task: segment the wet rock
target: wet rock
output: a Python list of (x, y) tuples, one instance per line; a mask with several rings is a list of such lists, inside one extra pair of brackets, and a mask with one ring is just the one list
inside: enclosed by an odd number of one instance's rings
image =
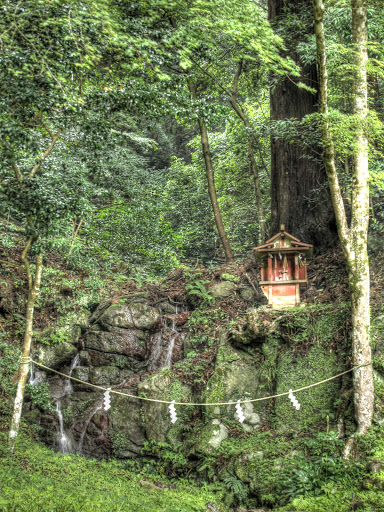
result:
[(109, 331), (89, 331), (84, 342), (86, 349), (93, 349), (102, 352), (119, 354), (129, 356), (133, 356), (140, 359), (144, 359), (146, 352), (145, 339), (145, 335), (143, 332), (136, 329), (124, 329), (114, 328)]
[(222, 298), (229, 297), (233, 292), (236, 288), (238, 286), (234, 283), (230, 281), (222, 281), (224, 282), (217, 283), (211, 286), (208, 291), (215, 298)]
[(45, 346), (47, 345), (40, 346), (38, 353), (38, 358), (39, 362), (53, 369), (58, 369), (64, 366), (72, 361), (78, 351), (77, 347), (72, 344), (65, 341), (52, 346)]
[[(72, 373), (72, 377), (81, 380), (85, 382), (89, 382), (90, 380), (90, 370), (92, 370), (88, 367), (82, 366), (78, 366), (73, 369)], [(82, 390), (87, 390), (92, 391), (89, 387), (75, 381), (72, 381), (72, 385), (74, 389), (79, 391)]]

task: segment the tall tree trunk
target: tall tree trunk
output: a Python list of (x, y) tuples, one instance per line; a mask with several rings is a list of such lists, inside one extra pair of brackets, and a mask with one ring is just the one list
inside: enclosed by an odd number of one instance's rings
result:
[[(357, 149), (353, 156), (352, 207), (351, 229), (350, 278), (350, 286), (352, 303), (353, 345), (353, 355), (355, 364), (368, 364), (371, 360), (371, 353), (369, 332), (370, 324), (370, 312), (369, 308), (370, 294), (369, 267), (367, 248), (367, 238), (369, 219), (369, 180), (368, 157), (368, 141), (366, 133), (366, 125), (368, 109), (367, 88), (367, 65), (368, 55), (367, 46), (368, 42), (367, 11), (364, 0), (352, 0), (352, 42), (354, 46), (354, 57), (355, 71), (352, 104), (353, 113), (361, 118), (355, 140)], [(355, 409), (360, 433), (365, 433), (372, 420), (374, 397), (373, 368), (369, 365), (354, 371), (354, 393)]]
[(353, 99), (353, 112), (361, 117), (360, 127), (356, 133), (357, 147), (353, 159), (351, 227), (349, 229), (337, 174), (333, 141), (329, 131), (328, 116), (327, 89), (328, 85), (323, 17), (324, 9), (323, 0), (313, 0), (319, 76), (320, 110), (322, 117), (321, 127), (324, 151), (324, 161), (328, 177), (333, 205), (336, 217), (338, 232), (345, 258), (348, 271), (352, 311), (352, 341), (353, 361), (355, 365), (364, 365), (355, 370), (353, 376), (355, 414), (359, 433), (365, 433), (372, 422), (374, 402), (374, 387), (369, 334), (370, 319), (369, 308), (369, 268), (367, 250), (367, 235), (369, 216), (368, 153), (368, 143), (365, 133), (365, 122), (367, 114), (367, 82), (366, 77), (367, 43), (368, 38), (366, 9), (363, 0), (352, 0), (352, 18), (353, 40), (355, 52), (355, 69)]
[[(230, 243), (223, 224), (220, 210), (217, 197), (214, 179), (214, 170), (210, 151), (208, 133), (206, 125), (203, 119), (199, 117), (198, 121), (201, 138), (202, 150), (205, 164), (208, 189), (214, 215), (215, 222), (218, 232), (225, 254), (227, 261), (234, 261), (234, 258)], [(195, 84), (189, 83), (189, 88), (195, 100), (197, 97)]]
[(33, 322), (35, 302), (39, 295), (41, 280), (43, 255), (39, 253), (36, 257), (35, 264), (36, 262), (34, 276), (32, 273), (27, 256), (29, 249), (33, 242), (33, 237), (30, 238), (22, 254), (22, 260), (26, 269), (28, 284), (28, 296), (26, 310), (26, 323), (24, 336), (24, 340), (18, 375), (18, 383), (10, 429), (9, 434), (9, 443), (12, 450), (19, 430), (20, 421), (24, 396), (25, 386), (29, 370), (29, 362), (31, 347), (33, 332)]
[[(333, 245), (337, 239), (336, 227), (324, 168), (315, 152), (320, 152), (320, 148), (306, 149), (298, 143), (292, 143), (281, 138), (271, 136), (271, 234), (279, 232), (281, 223), (285, 225), (287, 230), (304, 241), (314, 244), (315, 252), (323, 252)], [(299, 88), (294, 81), (288, 77), (275, 85), (271, 91), (270, 98), (271, 121), (290, 119), (302, 120), (304, 116), (317, 112), (318, 95)], [(301, 65), (300, 58), (294, 49), (312, 29), (312, 14), (308, 2), (301, 0), (269, 0), (269, 19), (274, 27), (283, 27), (285, 18), (291, 15), (299, 15), (301, 21), (307, 25), (307, 33), (304, 33), (302, 28), (291, 32), (286, 39), (287, 52), (294, 61)], [(317, 82), (316, 65), (302, 65), (301, 76), (293, 80), (302, 82), (314, 88)]]
[(256, 141), (253, 133), (251, 127), (248, 117), (242, 108), (238, 101), (238, 84), (240, 76), (242, 72), (242, 60), (238, 64), (234, 77), (232, 89), (230, 97), (230, 103), (233, 109), (242, 121), (247, 131), (248, 139), (248, 156), (254, 180), (257, 215), (259, 228), (259, 234), (258, 241), (261, 245), (265, 239), (266, 233), (265, 224), (265, 217), (263, 205), (259, 174), (257, 163), (255, 157), (255, 153), (254, 149)]

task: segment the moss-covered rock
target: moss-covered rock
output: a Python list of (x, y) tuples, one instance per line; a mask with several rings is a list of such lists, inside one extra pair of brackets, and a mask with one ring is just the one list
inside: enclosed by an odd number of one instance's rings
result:
[[(276, 377), (276, 394), (286, 392), (290, 389), (297, 389), (321, 381), (343, 371), (342, 361), (328, 348), (316, 345), (311, 347), (306, 355), (295, 354), (294, 347), (286, 347), (284, 351), (280, 351)], [(340, 397), (341, 380), (337, 379), (295, 394), (300, 405), (300, 411), (296, 410), (287, 396), (275, 399), (275, 413), (278, 430), (295, 430), (305, 429), (316, 424), (328, 414), (335, 411), (337, 401)]]
[(212, 297), (221, 299), (222, 298), (228, 297), (233, 293), (237, 286), (236, 284), (230, 281), (222, 281), (224, 282), (216, 283), (210, 287), (208, 291), (212, 296)]
[(116, 327), (127, 329), (135, 328), (141, 330), (151, 330), (159, 323), (161, 318), (160, 311), (156, 308), (150, 306), (145, 303), (137, 302), (132, 302), (128, 304), (123, 304), (119, 303), (110, 305), (100, 317), (97, 322), (105, 328)]
[[(173, 444), (177, 444), (180, 439), (181, 429), (188, 423), (190, 414), (194, 409), (190, 407), (176, 406), (178, 420), (173, 426), (170, 421), (169, 410), (169, 406), (165, 404), (147, 401), (143, 401), (142, 408), (146, 434), (147, 438), (156, 442), (163, 442), (168, 441)], [(174, 377), (166, 374), (156, 374), (139, 383), (137, 392), (148, 398), (170, 401), (183, 402), (191, 401), (191, 390), (188, 386), (183, 384)]]
[(229, 429), (221, 422), (217, 419), (214, 419), (209, 423), (201, 430), (193, 447), (192, 452), (200, 454), (211, 454), (214, 450), (214, 449), (218, 448), (223, 441), (228, 438)]
[(112, 395), (111, 404), (111, 408), (109, 412), (110, 423), (109, 432), (112, 444), (112, 451), (114, 456), (118, 458), (130, 458), (135, 457), (141, 453), (142, 448), (145, 438), (141, 412), (141, 404), (140, 400), (116, 395)]
[[(229, 402), (235, 402), (239, 400), (254, 399), (266, 395), (265, 380), (263, 376), (260, 372), (261, 367), (260, 360), (251, 355), (232, 347), (225, 338), (222, 338), (218, 351), (214, 373), (208, 382), (204, 393), (203, 398), (206, 403)], [(253, 429), (260, 424), (265, 415), (265, 402), (243, 403), (243, 409), (245, 420), (242, 426), (244, 430), (248, 431)], [(238, 421), (234, 405), (228, 406), (218, 406), (208, 411), (215, 416), (219, 417), (226, 421)]]
[(104, 366), (100, 367), (96, 367), (91, 370), (90, 375), (90, 380), (92, 384), (103, 386), (107, 386), (114, 385), (118, 384), (121, 380), (120, 375), (120, 370), (113, 366)]
[(53, 369), (57, 369), (71, 363), (72, 360), (76, 355), (78, 351), (77, 347), (72, 344), (68, 342), (64, 341), (65, 342), (58, 343), (52, 346), (42, 345), (39, 347), (38, 354), (38, 358), (39, 362)]

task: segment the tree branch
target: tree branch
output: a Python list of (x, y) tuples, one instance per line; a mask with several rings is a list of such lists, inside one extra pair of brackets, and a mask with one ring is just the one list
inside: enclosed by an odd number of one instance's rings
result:
[(53, 136), (52, 141), (50, 145), (46, 151), (44, 153), (37, 164), (35, 165), (29, 175), (30, 180), (31, 179), (33, 178), (43, 162), (45, 160), (52, 150), (60, 136), (62, 132), (62, 129), (58, 129), (60, 130)]

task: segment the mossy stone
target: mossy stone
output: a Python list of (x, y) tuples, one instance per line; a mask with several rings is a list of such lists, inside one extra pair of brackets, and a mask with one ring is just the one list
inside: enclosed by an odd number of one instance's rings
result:
[[(291, 347), (280, 353), (276, 378), (276, 394), (287, 392), (291, 389), (300, 388), (326, 379), (342, 371), (342, 363), (330, 349), (319, 345), (311, 346), (307, 355), (294, 354)], [(341, 379), (337, 379), (295, 394), (296, 398), (300, 404), (300, 411), (296, 410), (287, 396), (275, 399), (275, 413), (277, 421), (277, 427), (279, 431), (307, 429), (321, 420), (320, 414), (336, 410), (335, 404), (340, 395)]]

